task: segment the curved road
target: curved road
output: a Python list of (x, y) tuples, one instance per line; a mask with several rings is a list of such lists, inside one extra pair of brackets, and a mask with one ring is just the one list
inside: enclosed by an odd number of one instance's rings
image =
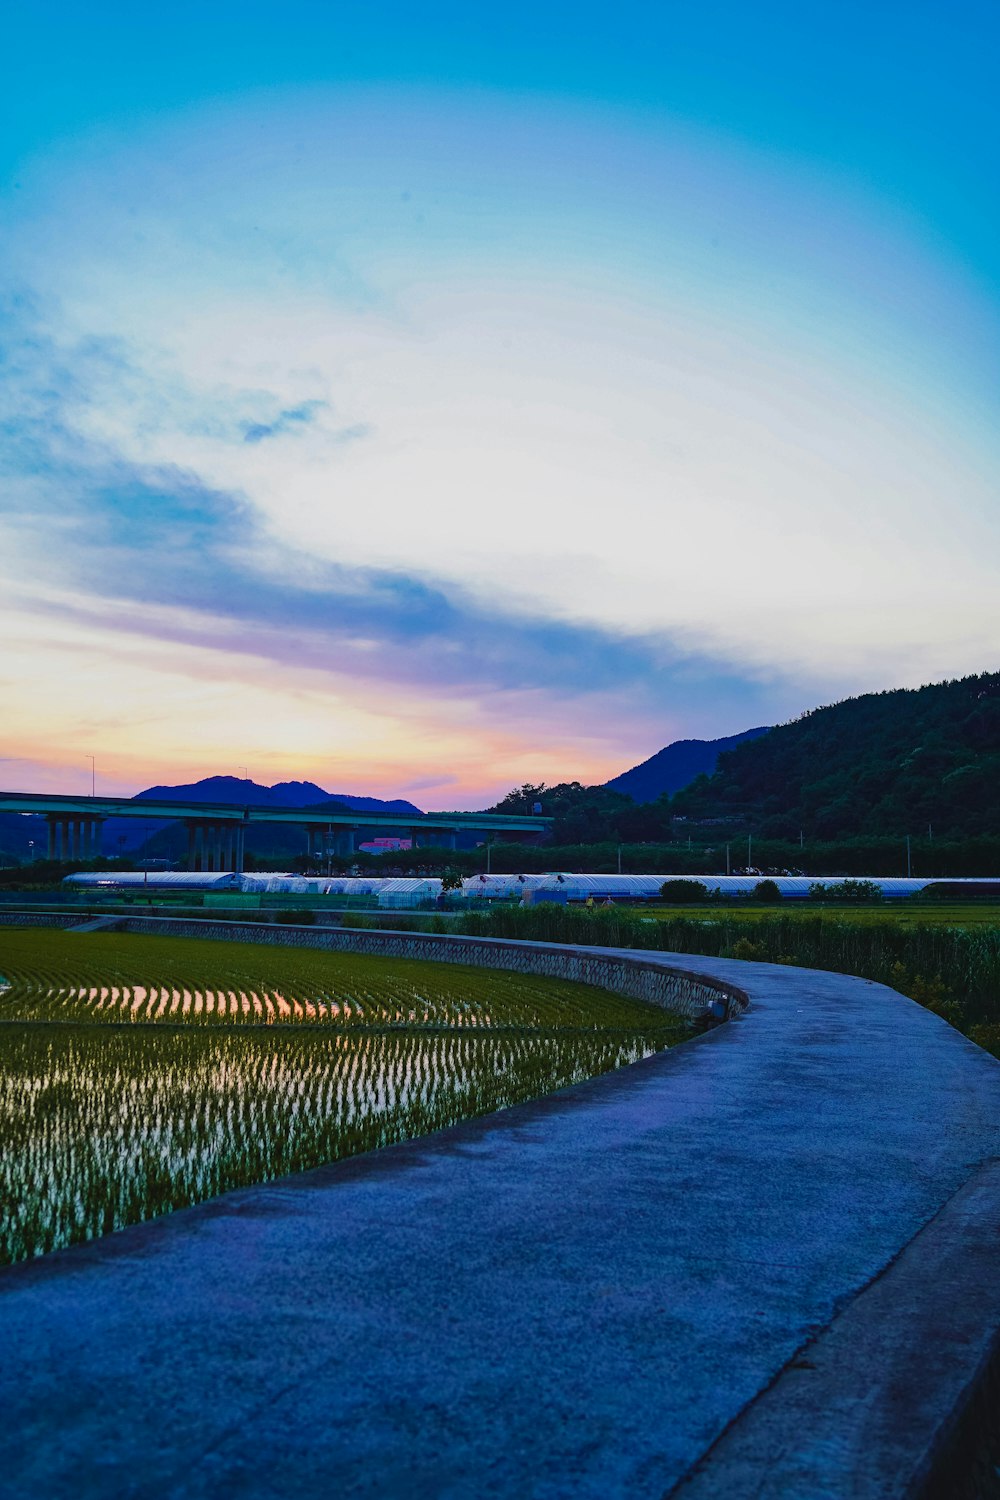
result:
[(587, 1497), (689, 1495), (860, 1496), (910, 1493), (939, 1429), (1000, 1324), (999, 1187), (990, 1160), (1000, 1155), (1000, 1065), (927, 1011), (883, 986), (817, 971), (644, 953), (737, 984), (751, 996), (750, 1013), (665, 1055), (541, 1100), (421, 1140), (211, 1202), (0, 1274), (0, 1495), (24, 1497), (228, 1496)]

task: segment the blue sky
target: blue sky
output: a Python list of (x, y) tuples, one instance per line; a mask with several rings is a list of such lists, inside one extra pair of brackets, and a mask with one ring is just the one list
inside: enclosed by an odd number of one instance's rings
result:
[(477, 806), (523, 778), (602, 780), (679, 736), (728, 733), (849, 694), (993, 667), (996, 647), (997, 111), (992, 99), (998, 13), (989, 6), (371, 6), (31, 6), (12, 18), (0, 106), (3, 388), (5, 633), (17, 656), (2, 672), (10, 784), (64, 786), (84, 751), (97, 755), (109, 791), (252, 765), (257, 781), (297, 775), (349, 790), (399, 792), (419, 780), (426, 804)]

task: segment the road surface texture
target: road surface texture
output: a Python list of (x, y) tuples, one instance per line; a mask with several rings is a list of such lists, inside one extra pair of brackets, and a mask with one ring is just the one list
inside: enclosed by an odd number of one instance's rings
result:
[(788, 967), (643, 953), (743, 988), (752, 1001), (748, 1013), (655, 1059), (437, 1135), (223, 1198), (0, 1273), (0, 1493), (5, 1497), (402, 1497), (417, 1500), (702, 1496), (867, 1497), (916, 1494), (949, 1446), (969, 1392), (991, 1357), (1000, 1314), (1000, 1064), (914, 1002), (869, 981)]

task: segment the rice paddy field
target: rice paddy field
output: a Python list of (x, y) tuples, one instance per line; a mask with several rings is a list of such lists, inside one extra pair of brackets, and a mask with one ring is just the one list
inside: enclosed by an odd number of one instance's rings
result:
[(511, 1026), (539, 1029), (634, 1028), (663, 1022), (663, 1012), (585, 985), (462, 966), (271, 946), (117, 933), (78, 934), (57, 929), (0, 929), (0, 980), (8, 986), (0, 998), (0, 1020), (248, 1026), (287, 1025), (478, 1028)]
[(23, 1260), (242, 1187), (436, 1130), (458, 1121), (512, 1105), (638, 1060), (687, 1034), (686, 1024), (666, 1012), (583, 985), (470, 968), (274, 947), (43, 929), (0, 929), (0, 1264)]

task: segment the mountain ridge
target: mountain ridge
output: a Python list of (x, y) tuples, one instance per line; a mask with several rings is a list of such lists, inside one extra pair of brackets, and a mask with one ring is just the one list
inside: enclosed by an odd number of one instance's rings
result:
[(149, 787), (136, 794), (136, 800), (205, 801), (229, 802), (239, 805), (302, 809), (335, 805), (359, 812), (368, 811), (404, 816), (422, 815), (422, 811), (406, 799), (382, 799), (363, 795), (328, 792), (314, 782), (293, 780), (276, 783), (270, 787), (233, 776), (220, 775), (207, 777), (193, 783)]
[(969, 837), (1000, 834), (1000, 673), (992, 672), (925, 686), (860, 695), (815, 709), (723, 754), (713, 774), (699, 778), (674, 796), (671, 810), (690, 819), (737, 819), (762, 837), (830, 839), (873, 835)]
[(647, 759), (603, 784), (608, 789), (624, 793), (638, 803), (653, 802), (665, 792), (672, 795), (686, 787), (700, 775), (714, 773), (720, 755), (749, 740), (761, 737), (770, 731), (771, 726), (760, 726), (732, 735), (711, 740), (685, 739), (672, 742)]

